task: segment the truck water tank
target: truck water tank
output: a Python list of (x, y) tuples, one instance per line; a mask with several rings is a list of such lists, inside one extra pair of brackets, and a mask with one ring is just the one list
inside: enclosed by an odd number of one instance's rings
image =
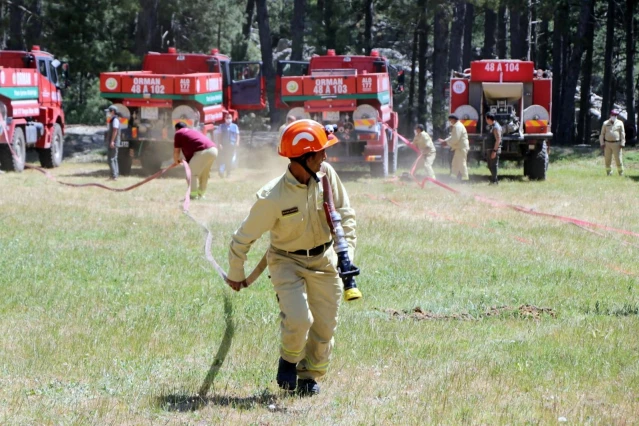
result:
[(173, 125), (175, 125), (178, 121), (183, 122), (188, 126), (192, 128), (196, 128), (199, 126), (200, 118), (200, 114), (198, 110), (188, 105), (182, 105), (175, 107), (172, 113), (172, 117)]

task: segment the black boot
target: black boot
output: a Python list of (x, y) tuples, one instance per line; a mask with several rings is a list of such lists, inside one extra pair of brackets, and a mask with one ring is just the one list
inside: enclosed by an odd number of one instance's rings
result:
[(296, 389), (297, 375), (296, 364), (287, 361), (280, 357), (279, 361), (278, 370), (276, 378), (278, 384), (280, 388), (284, 390), (293, 391)]
[(299, 379), (297, 389), (298, 387), (298, 394), (301, 396), (312, 396), (316, 395), (320, 393), (320, 388), (316, 381), (312, 379)]

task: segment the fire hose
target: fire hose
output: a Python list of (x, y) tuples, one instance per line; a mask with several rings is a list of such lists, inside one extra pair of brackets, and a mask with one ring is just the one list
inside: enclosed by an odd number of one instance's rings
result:
[[(569, 223), (585, 228), (597, 228), (630, 236), (639, 237), (639, 233), (616, 228), (609, 226), (570, 217), (537, 211), (529, 208), (507, 203), (501, 202), (485, 197), (478, 195), (473, 195), (474, 200), (497, 207), (509, 208), (518, 212), (536, 216), (556, 219), (564, 222)], [(417, 162), (416, 160), (411, 170), (411, 175), (416, 183), (423, 188), (425, 183), (428, 181), (443, 188), (452, 193), (461, 194), (461, 192), (441, 182), (434, 178), (426, 177), (420, 182), (413, 176)], [(412, 149), (420, 155), (421, 155), (418, 148), (395, 130), (384, 124), (385, 127), (395, 133), (401, 139)]]
[(334, 239), (334, 248), (338, 258), (338, 263), (337, 267), (339, 275), (343, 283), (344, 297), (345, 301), (352, 301), (362, 298), (362, 293), (357, 287), (355, 280), (355, 276), (359, 275), (360, 271), (351, 261), (348, 252), (348, 246), (343, 228), (341, 224), (341, 216), (337, 211), (334, 204), (332, 190), (331, 186), (326, 175), (322, 176), (323, 196), (324, 200), (323, 205), (327, 220), (329, 226)]
[[(228, 284), (227, 276), (224, 271), (219, 265), (213, 256), (211, 250), (213, 235), (209, 228), (204, 224), (200, 222), (190, 214), (190, 197), (192, 181), (192, 174), (189, 166), (187, 162), (183, 161), (182, 163), (185, 169), (187, 184), (187, 189), (183, 206), (183, 213), (194, 222), (198, 225), (206, 232), (205, 247), (205, 257), (224, 282)], [(256, 267), (246, 279), (246, 288), (256, 281), (261, 274), (266, 268), (267, 264), (266, 253), (265, 253)]]
[[(204, 249), (205, 251), (205, 257), (224, 282), (228, 284), (227, 277), (224, 271), (219, 265), (213, 256), (211, 250), (213, 235), (206, 225), (200, 222), (191, 215), (189, 211), (190, 207), (190, 196), (192, 181), (192, 174), (189, 166), (187, 162), (183, 161), (182, 164), (184, 166), (187, 184), (187, 188), (182, 208), (184, 214), (207, 232)], [(61, 185), (76, 188), (95, 187), (113, 192), (126, 192), (140, 187), (160, 177), (172, 169), (178, 166), (178, 164), (173, 164), (165, 168), (133, 185), (123, 188), (114, 188), (102, 184), (96, 183), (77, 184), (59, 181), (45, 169), (38, 167), (25, 164), (26, 168), (32, 169), (41, 173), (48, 179)], [(267, 265), (265, 253), (261, 260), (245, 281), (247, 287), (257, 280)], [(6, 140), (9, 140), (4, 118), (0, 114), (0, 124)], [(18, 159), (16, 154), (9, 142), (7, 144), (14, 158)]]

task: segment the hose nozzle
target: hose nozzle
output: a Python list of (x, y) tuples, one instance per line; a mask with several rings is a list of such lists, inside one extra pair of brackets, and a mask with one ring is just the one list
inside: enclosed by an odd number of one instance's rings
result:
[(356, 288), (351, 288), (344, 291), (344, 300), (347, 301), (351, 301), (356, 300), (362, 298), (362, 294), (359, 289), (355, 287)]

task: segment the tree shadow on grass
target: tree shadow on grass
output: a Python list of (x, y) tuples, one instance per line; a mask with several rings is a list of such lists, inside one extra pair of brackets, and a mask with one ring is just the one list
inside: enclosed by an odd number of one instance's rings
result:
[(255, 395), (247, 397), (235, 397), (215, 394), (209, 396), (208, 394), (229, 352), (235, 332), (235, 324), (233, 318), (233, 308), (231, 300), (228, 294), (224, 293), (224, 304), (225, 326), (224, 335), (222, 341), (206, 376), (197, 394), (191, 395), (184, 393), (178, 393), (166, 395), (162, 395), (157, 398), (158, 405), (163, 409), (169, 411), (186, 412), (198, 410), (208, 405), (227, 406), (243, 410), (253, 409), (257, 406), (268, 405), (273, 403), (277, 400), (277, 396), (272, 394), (267, 390)]

